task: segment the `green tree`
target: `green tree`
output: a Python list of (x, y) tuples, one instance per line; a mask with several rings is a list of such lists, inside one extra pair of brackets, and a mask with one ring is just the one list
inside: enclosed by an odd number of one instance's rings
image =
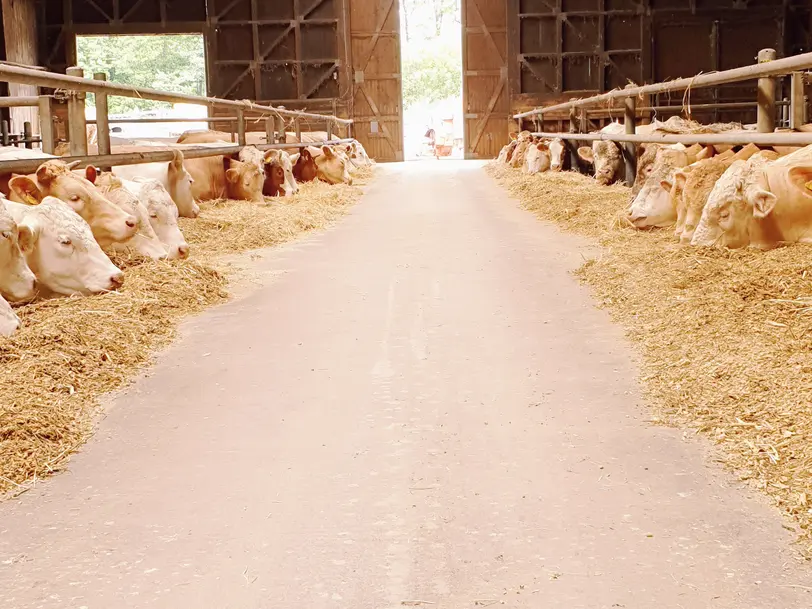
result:
[(461, 60), (459, 49), (453, 49), (446, 47), (442, 49), (427, 46), (423, 46), (412, 55), (405, 57), (403, 64), (403, 94), (404, 106), (408, 108), (419, 102), (435, 102), (460, 95), (462, 89)]
[[(205, 53), (202, 35), (165, 35), (151, 36), (143, 35), (138, 36), (117, 36), (77, 37), (77, 52), (78, 64), (90, 76), (95, 72), (106, 72), (109, 81), (136, 86), (156, 88), (173, 92), (205, 95)], [(110, 112), (116, 114), (136, 110), (146, 110), (168, 107), (168, 103), (121, 97), (109, 97)], [(90, 98), (89, 105), (93, 105), (96, 101)]]

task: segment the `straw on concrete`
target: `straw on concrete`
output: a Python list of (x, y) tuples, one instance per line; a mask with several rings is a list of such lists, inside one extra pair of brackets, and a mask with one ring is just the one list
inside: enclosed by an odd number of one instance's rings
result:
[(622, 324), (641, 350), (643, 392), (662, 423), (689, 427), (703, 433), (719, 446), (722, 461), (742, 479), (763, 491), (794, 523), (805, 555), (812, 558), (812, 248), (800, 244), (769, 251), (701, 249), (677, 246), (670, 230), (636, 231), (619, 219), (628, 203), (628, 189), (622, 186), (600, 187), (591, 178), (573, 173), (526, 175), (500, 165), (488, 169), (528, 209), (541, 218), (558, 222), (564, 229), (596, 238), (604, 247), (601, 255), (585, 263), (577, 275), (593, 288), (602, 305)]

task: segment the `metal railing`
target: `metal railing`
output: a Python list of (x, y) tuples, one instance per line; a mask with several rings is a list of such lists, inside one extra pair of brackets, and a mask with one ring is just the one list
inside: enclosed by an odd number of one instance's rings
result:
[[(64, 158), (105, 166), (143, 163), (171, 160), (172, 152), (167, 150), (150, 153), (111, 154), (110, 123), (150, 123), (219, 122), (236, 123), (237, 145), (220, 147), (184, 148), (184, 156), (190, 158), (228, 154), (239, 151), (246, 143), (247, 123), (263, 122), (267, 143), (257, 146), (261, 149), (284, 148), (297, 145), (285, 142), (286, 119), (292, 119), (294, 130), (301, 144), (301, 120), (313, 120), (325, 123), (327, 138), (323, 141), (304, 144), (317, 145), (351, 142), (353, 120), (332, 115), (293, 110), (267, 105), (257, 104), (249, 100), (232, 100), (171, 92), (107, 82), (105, 73), (95, 73), (93, 79), (84, 78), (83, 69), (75, 67), (69, 68), (66, 75), (44, 71), (40, 68), (4, 63), (0, 63), (0, 81), (11, 82), (55, 89), (58, 96), (67, 98), (68, 114), (67, 126), (70, 157)], [(201, 105), (211, 108), (231, 108), (236, 110), (236, 115), (198, 118), (167, 118), (109, 119), (108, 97), (112, 95), (155, 101)], [(56, 148), (55, 117), (55, 95), (33, 96), (0, 98), (0, 107), (15, 107), (36, 106), (39, 110), (40, 136), (35, 139), (30, 133), (30, 124), (26, 123), (25, 133), (20, 136), (7, 135), (2, 143), (25, 143), (28, 148), (34, 143), (40, 143), (44, 153), (53, 154)], [(31, 164), (28, 160), (2, 161), (0, 167), (2, 173), (27, 171)], [(88, 155), (87, 124), (97, 124), (98, 155)], [(85, 97), (88, 92), (96, 95), (96, 120), (87, 120), (85, 114)], [(334, 133), (337, 128), (345, 128), (345, 139), (334, 139)], [(259, 117), (246, 117), (246, 111), (261, 113)], [(212, 152), (221, 149), (229, 152)]]
[[(663, 143), (744, 145), (750, 143), (766, 146), (803, 146), (812, 144), (812, 133), (775, 133), (777, 106), (788, 105), (788, 121), (790, 129), (799, 129), (806, 121), (806, 98), (804, 94), (805, 70), (812, 69), (812, 52), (776, 60), (776, 50), (764, 49), (758, 53), (758, 64), (642, 86), (629, 86), (586, 98), (572, 100), (516, 114), (512, 118), (519, 120), (531, 118), (542, 122), (545, 114), (569, 111), (570, 131), (550, 133), (539, 129), (534, 135), (565, 140), (586, 141), (602, 140), (623, 143), (627, 183), (633, 183), (636, 170), (637, 147), (632, 143)], [(748, 107), (757, 106), (757, 130), (702, 134), (644, 135), (635, 133), (637, 115), (643, 108), (636, 108), (636, 100), (660, 93), (683, 91), (758, 79), (756, 102), (746, 102)], [(587, 108), (622, 100), (625, 134), (586, 133), (588, 124)], [(789, 75), (791, 92), (788, 102), (777, 102), (775, 77)], [(724, 104), (702, 104), (707, 107), (724, 107)], [(658, 106), (648, 106), (646, 110), (657, 110)]]

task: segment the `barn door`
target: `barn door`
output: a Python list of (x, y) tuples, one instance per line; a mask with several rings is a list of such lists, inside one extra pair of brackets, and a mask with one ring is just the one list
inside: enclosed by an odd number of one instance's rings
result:
[(403, 161), (403, 144), (399, 4), (398, 0), (353, 0), (349, 3), (351, 36), (354, 135), (364, 146), (370, 156), (378, 161)]
[(463, 99), (463, 109), (465, 120), (465, 158), (495, 158), (502, 146), (507, 143), (510, 115), (510, 100), (508, 86), (507, 57), (507, 12), (505, 0), (462, 0), (462, 15)]

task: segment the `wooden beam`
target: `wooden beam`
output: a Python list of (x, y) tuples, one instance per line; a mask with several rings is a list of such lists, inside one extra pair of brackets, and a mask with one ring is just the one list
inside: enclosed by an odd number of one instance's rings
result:
[[(36, 66), (38, 62), (37, 50), (38, 46), (36, 8), (35, 0), (2, 0), (2, 17), (5, 41), (6, 58), (10, 61)], [(38, 125), (38, 107), (35, 105), (30, 107), (17, 107), (10, 110), (10, 125), (12, 133), (23, 133), (24, 122), (29, 122), (33, 125)], [(37, 85), (9, 83), (8, 87), (9, 95), (13, 97), (19, 96), (34, 97), (40, 95)]]

